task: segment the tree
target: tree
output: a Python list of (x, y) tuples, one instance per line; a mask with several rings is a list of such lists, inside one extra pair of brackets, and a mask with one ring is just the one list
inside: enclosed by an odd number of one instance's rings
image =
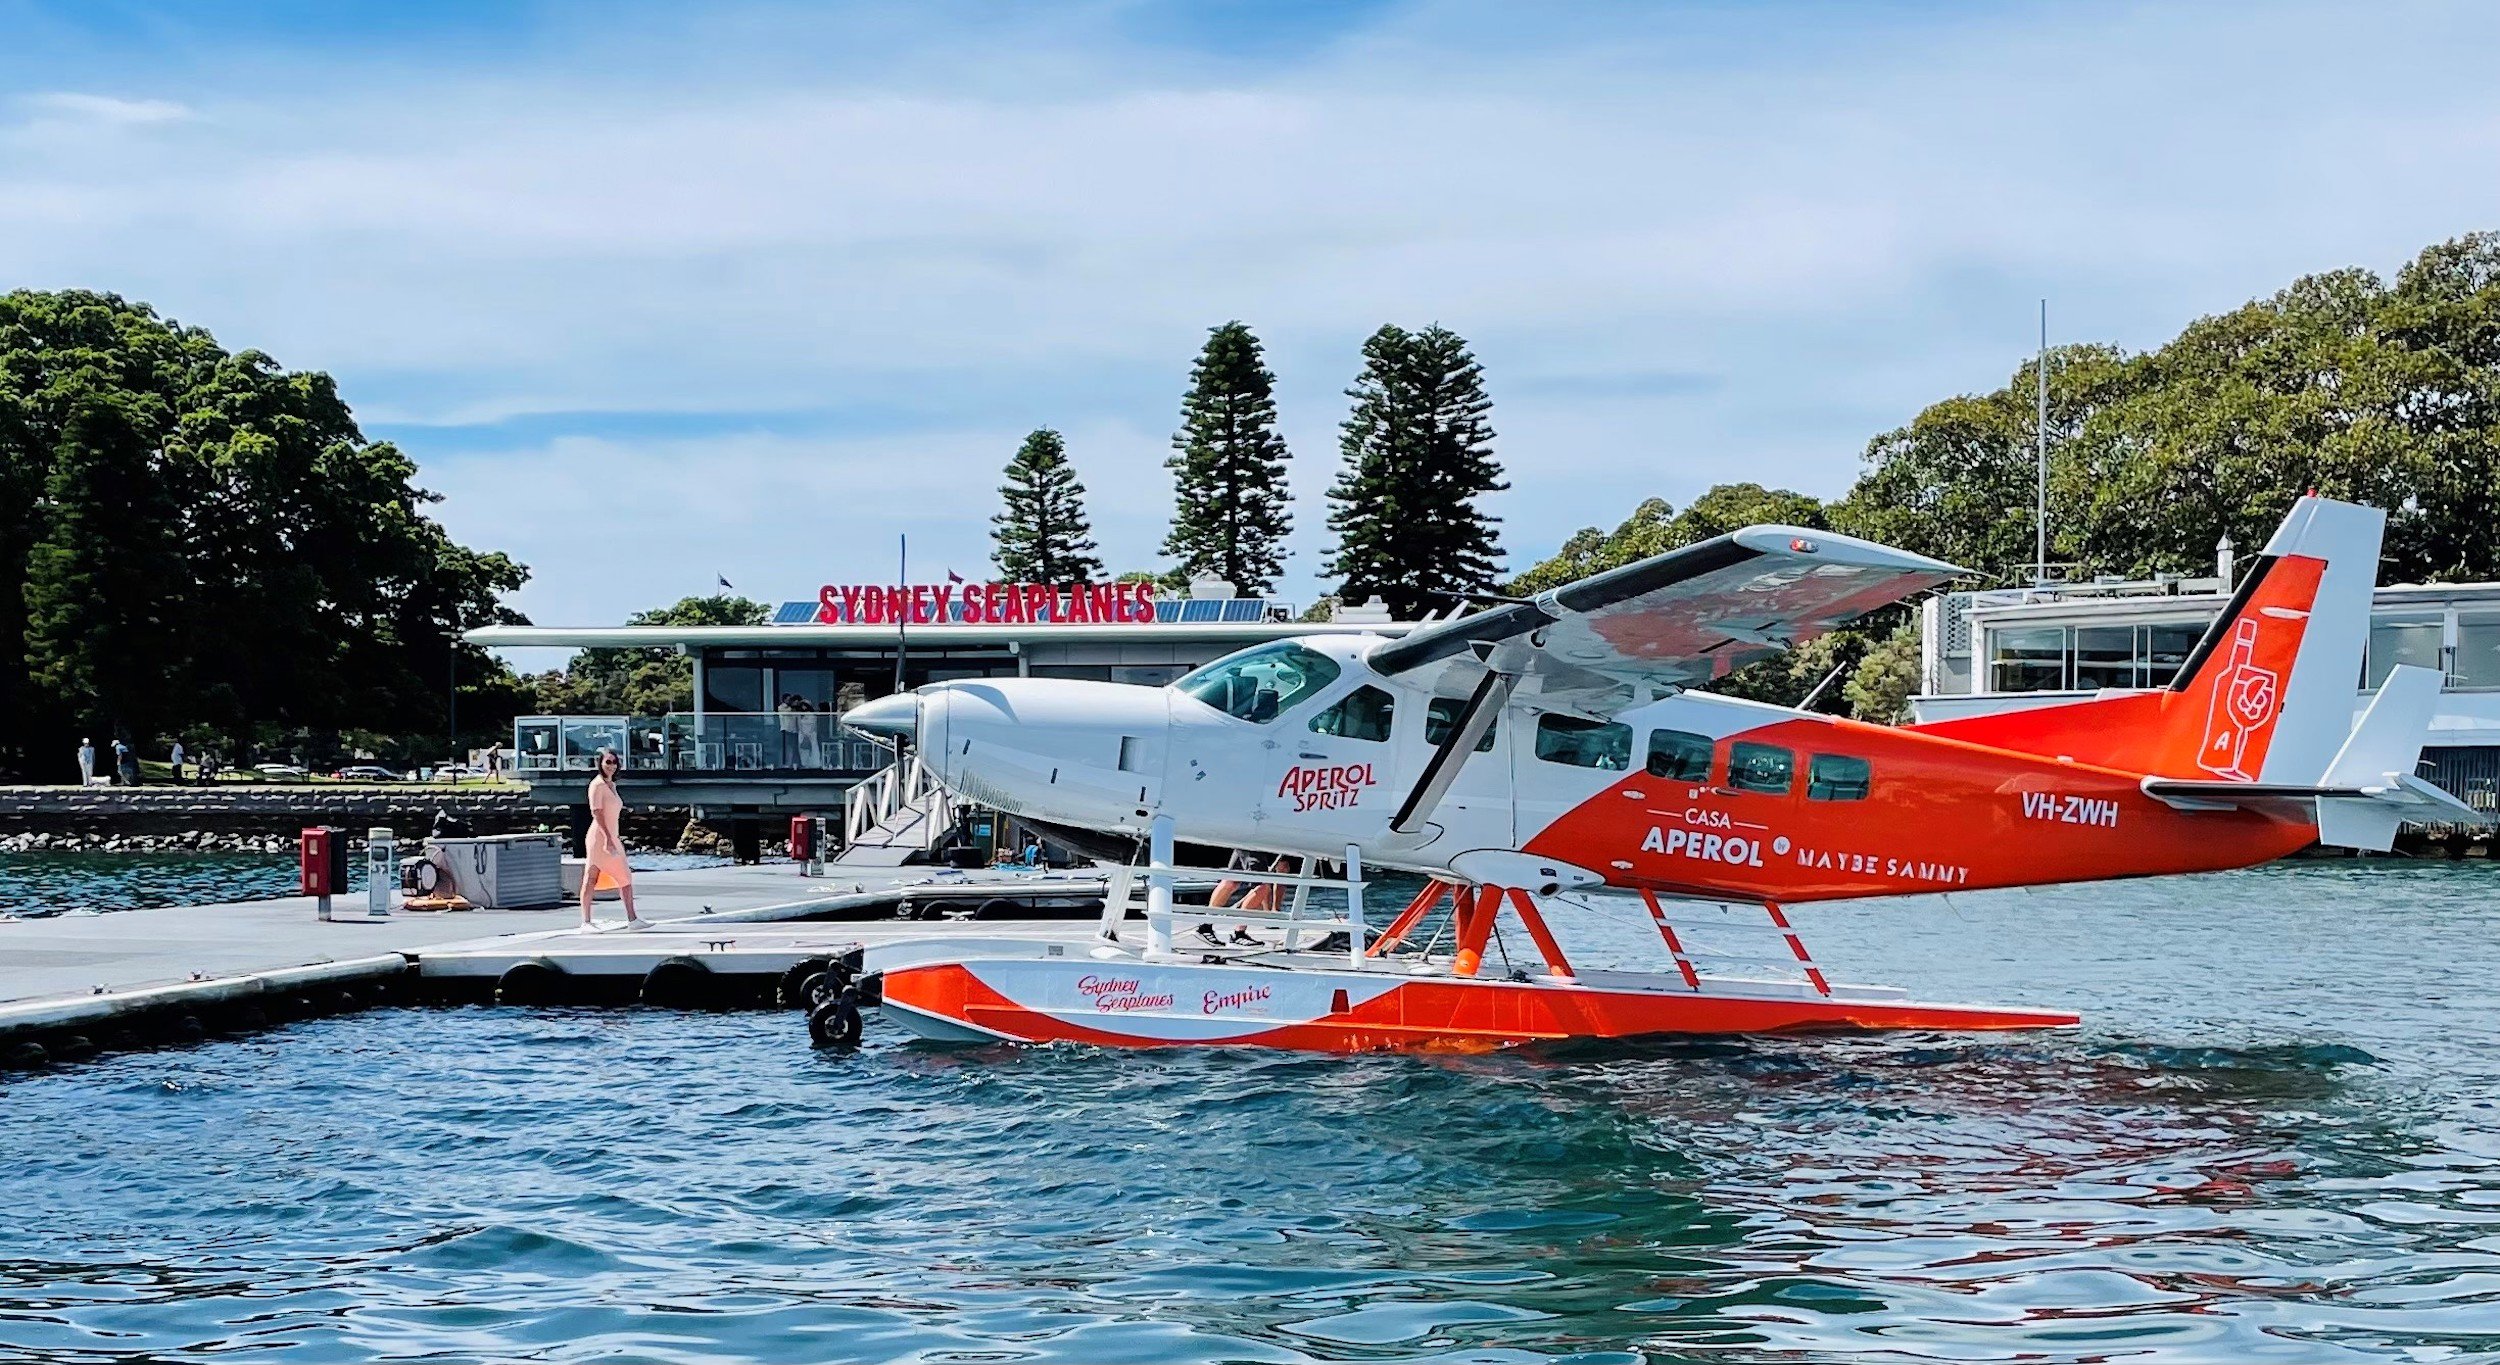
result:
[[(563, 671), (541, 675), (530, 684), (545, 712), (656, 716), (693, 709), (692, 660), (672, 647), (645, 648), (603, 647), (578, 651)], [(667, 607), (635, 613), (625, 623), (632, 626), (761, 626), (769, 620), (770, 608), (764, 603), (726, 593), (702, 597), (686, 597)]]
[[(17, 722), (0, 730), (0, 770), (50, 769), (101, 709), (111, 708), (144, 748), (181, 733), (196, 747), (214, 739), (233, 759), (268, 739), (320, 747), (350, 728), (375, 736), (425, 731), (438, 743), (456, 660), (466, 725), (489, 725), (519, 694), (503, 664), (457, 637), (468, 626), (520, 619), (500, 603), (527, 575), (508, 557), (459, 547), (425, 511), (433, 496), (415, 485), (415, 463), (391, 444), (366, 440), (327, 375), (287, 371), (260, 351), (227, 352), (205, 331), (164, 320), (144, 305), (85, 290), (0, 294), (0, 703)], [(82, 604), (72, 584), (145, 562), (161, 595)], [(145, 672), (99, 674), (93, 662), (117, 651), (152, 614)]]
[(1285, 560), (1283, 542), (1290, 529), (1285, 471), (1288, 450), (1275, 429), (1274, 378), (1263, 362), (1260, 343), (1244, 324), (1233, 320), (1213, 328), (1192, 371), (1190, 390), (1183, 400), (1181, 429), (1173, 438), (1175, 453), (1166, 463), (1176, 476), (1174, 521), (1163, 548), (1188, 574), (1221, 577), (1247, 596), (1262, 596), (1272, 588)]
[(1904, 622), (1864, 651), (1841, 690), (1855, 719), (1881, 724), (1901, 724), (1911, 719), (1910, 698), (1918, 693), (1921, 683), (1922, 639), (1919, 625), (1913, 620)]
[(176, 649), (183, 573), (173, 541), (173, 510), (157, 472), (154, 433), (162, 418), (122, 395), (97, 391), (81, 375), (53, 456), (44, 499), (49, 522), (45, 536), (30, 549), (24, 572), (25, 638), (31, 683), (77, 723), (148, 747), (169, 700), (167, 681), (185, 671)]
[(1006, 510), (993, 518), (996, 562), (1002, 574), (1012, 581), (1055, 584), (1088, 583), (1103, 572), (1083, 506), (1084, 489), (1066, 458), (1063, 437), (1053, 429), (1045, 428), (1031, 432), (1006, 468), (1006, 482), (1001, 488)]
[(1507, 489), (1495, 459), (1481, 370), (1462, 338), (1436, 324), (1417, 334), (1384, 325), (1364, 344), (1364, 368), (1347, 395), (1355, 401), (1340, 436), (1345, 467), (1328, 497), (1335, 506), (1327, 520), (1338, 541), (1325, 570), (1343, 580), (1336, 596), (1358, 604), (1378, 595), (1398, 616), (1409, 619), (1491, 591), (1500, 557), (1496, 520), (1477, 507), (1478, 498)]

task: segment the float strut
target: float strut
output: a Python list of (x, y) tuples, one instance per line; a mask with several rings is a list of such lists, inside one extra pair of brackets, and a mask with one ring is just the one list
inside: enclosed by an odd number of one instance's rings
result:
[(1831, 996), (1831, 989), (1821, 970), (1814, 964), (1800, 938), (1790, 925), (1777, 902), (1767, 901), (1762, 902), (1774, 925), (1781, 931), (1790, 949), (1803, 968), (1808, 980), (1821, 996)]
[(1544, 959), (1550, 973), (1561, 978), (1576, 980), (1576, 975), (1525, 888), (1511, 888), (1509, 894), (1512, 906)]
[(1428, 880), (1426, 885), (1400, 913), (1367, 951), (1370, 956), (1380, 956), (1396, 948), (1444, 896), (1454, 890), (1450, 884), (1437, 880)]
[(1473, 977), (1478, 974), (1503, 892), (1499, 887), (1487, 885), (1477, 889), (1471, 904), (1464, 891), (1460, 891), (1459, 942), (1452, 968), (1454, 975), (1461, 977)]
[(1652, 918), (1688, 987), (1696, 991), (1700, 989), (1699, 974), (1683, 950), (1678, 936), (1666, 917), (1655, 893), (1645, 888), (1641, 894)]

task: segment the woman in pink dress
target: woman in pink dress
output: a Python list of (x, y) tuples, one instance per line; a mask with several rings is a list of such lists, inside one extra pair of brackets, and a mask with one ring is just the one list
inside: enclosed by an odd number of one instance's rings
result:
[(585, 862), (581, 892), (583, 926), (593, 928), (593, 898), (598, 889), (617, 889), (627, 915), (626, 927), (639, 930), (648, 924), (636, 914), (631, 874), (620, 833), (622, 802), (615, 783), (622, 761), (614, 749), (602, 748), (597, 759), (597, 768), (588, 790), (591, 824), (585, 838)]

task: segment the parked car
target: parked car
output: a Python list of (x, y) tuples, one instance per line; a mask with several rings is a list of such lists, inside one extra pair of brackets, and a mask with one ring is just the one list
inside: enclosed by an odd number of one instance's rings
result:
[(343, 767), (334, 775), (341, 781), (399, 781), (401, 775), (390, 768), (372, 764), (360, 764)]
[(431, 780), (439, 782), (456, 782), (484, 778), (486, 774), (483, 769), (473, 765), (458, 763), (444, 763), (436, 766), (429, 775)]
[(270, 762), (253, 765), (253, 771), (265, 777), (278, 780), (302, 781), (308, 779), (309, 773), (305, 768), (290, 764)]

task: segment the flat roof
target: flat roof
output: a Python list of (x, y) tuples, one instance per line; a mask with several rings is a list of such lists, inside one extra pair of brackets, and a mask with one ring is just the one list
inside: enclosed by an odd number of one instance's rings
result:
[[(1988, 623), (2105, 616), (2156, 617), (2211, 616), (2229, 600), (2223, 593), (2117, 596), (2085, 595), (1992, 605), (1973, 605), (1967, 613), (1971, 620)], [(2451, 584), (2400, 584), (2379, 586), (2374, 590), (2373, 611), (2435, 608), (2450, 605), (2500, 605), (2500, 581)]]
[(489, 648), (550, 647), (581, 649), (630, 647), (745, 648), (852, 646), (890, 647), (906, 636), (913, 647), (1102, 643), (1199, 642), (1235, 647), (1303, 635), (1346, 634), (1402, 635), (1417, 626), (1410, 622), (1352, 623), (1175, 623), (1141, 622), (1080, 624), (916, 624), (905, 630), (893, 624), (749, 626), (628, 626), (586, 627), (491, 625), (465, 631), (464, 639)]

